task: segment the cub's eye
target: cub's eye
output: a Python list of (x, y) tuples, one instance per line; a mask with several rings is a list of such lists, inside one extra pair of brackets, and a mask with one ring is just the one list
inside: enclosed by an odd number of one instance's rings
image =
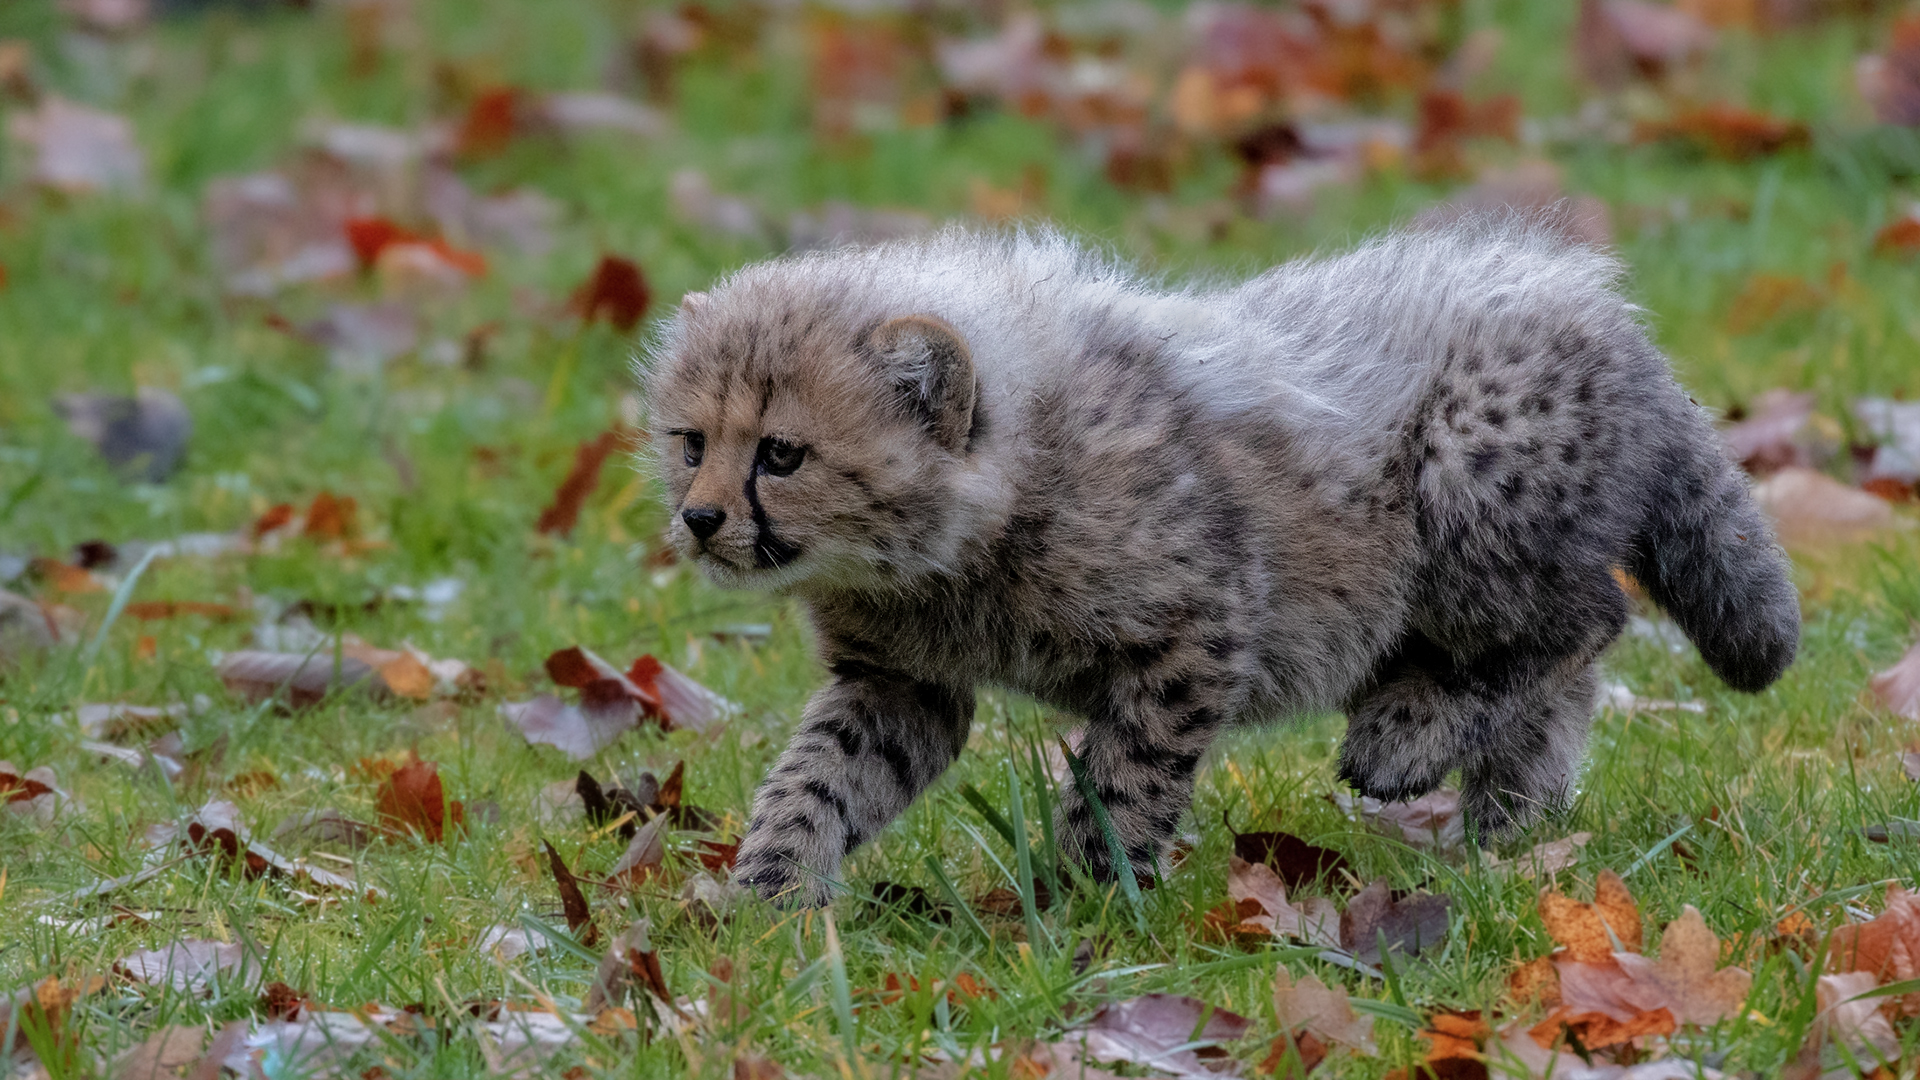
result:
[(779, 438), (762, 439), (759, 450), (760, 465), (767, 474), (782, 477), (790, 475), (798, 469), (804, 460), (807, 448)]
[(683, 451), (683, 458), (688, 467), (698, 467), (704, 458), (705, 442), (704, 436), (701, 432), (693, 431), (682, 432), (684, 442)]

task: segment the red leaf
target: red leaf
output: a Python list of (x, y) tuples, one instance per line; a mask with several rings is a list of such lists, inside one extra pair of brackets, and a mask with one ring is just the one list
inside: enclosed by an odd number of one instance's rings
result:
[(1874, 248), (1876, 254), (1910, 256), (1920, 252), (1920, 219), (1912, 216), (1903, 216), (1884, 227), (1876, 234)]
[(640, 322), (650, 304), (651, 290), (639, 265), (631, 260), (610, 254), (603, 255), (593, 272), (572, 294), (569, 307), (589, 323), (603, 317), (619, 331), (629, 332)]
[(574, 528), (585, 500), (597, 486), (601, 469), (606, 459), (621, 443), (627, 434), (624, 428), (617, 426), (578, 446), (573, 468), (557, 488), (553, 502), (542, 511), (536, 526), (537, 533), (569, 536)]
[(705, 849), (696, 853), (700, 861), (707, 870), (717, 872), (723, 869), (731, 870), (738, 856), (739, 842), (725, 843), (703, 839), (697, 842)]
[(417, 761), (396, 770), (383, 784), (377, 797), (376, 808), (382, 822), (394, 828), (415, 830), (430, 842), (442, 842), (448, 825), (459, 825), (463, 819), (463, 808), (459, 802), (447, 803), (435, 762)]
[(503, 153), (519, 129), (524, 104), (522, 92), (515, 87), (500, 87), (480, 93), (470, 105), (456, 136), (456, 148), (465, 157), (491, 157)]
[(291, 503), (281, 503), (273, 506), (254, 521), (251, 527), (251, 533), (255, 540), (286, 525), (294, 518), (295, 508)]
[(542, 840), (562, 903), (569, 931), (578, 935), (583, 926), (588, 928), (588, 935), (582, 940), (582, 944), (591, 944), (595, 938), (592, 928), (590, 907), (575, 877), (551, 843)]

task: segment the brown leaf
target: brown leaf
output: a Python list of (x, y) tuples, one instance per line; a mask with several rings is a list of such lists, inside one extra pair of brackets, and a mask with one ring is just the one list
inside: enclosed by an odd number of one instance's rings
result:
[(556, 490), (553, 502), (542, 511), (536, 525), (537, 533), (570, 536), (586, 499), (598, 484), (601, 469), (605, 461), (628, 437), (624, 428), (615, 427), (579, 445), (572, 469)]
[(592, 944), (596, 936), (588, 903), (576, 879), (551, 843), (542, 840), (562, 903), (568, 928), (577, 937), (584, 926), (589, 931), (582, 940), (583, 944)]
[(642, 709), (634, 702), (616, 702), (614, 707), (586, 708), (568, 704), (553, 696), (543, 694), (524, 702), (508, 702), (500, 705), (500, 712), (529, 742), (554, 746), (576, 761), (588, 760), (636, 726)]
[(1251, 1024), (1246, 1018), (1186, 996), (1151, 994), (1103, 1007), (1083, 1026), (1068, 1035), (1084, 1057), (1101, 1062), (1122, 1062), (1140, 1065), (1184, 1077), (1215, 1077), (1195, 1048), (1179, 1049), (1191, 1043), (1229, 1042), (1246, 1036)]
[(1588, 1050), (1598, 1050), (1627, 1043), (1639, 1038), (1672, 1034), (1678, 1028), (1670, 1011), (1663, 1008), (1637, 1014), (1623, 1022), (1600, 1012), (1574, 1013), (1564, 1007), (1532, 1028), (1528, 1033), (1541, 1048), (1554, 1049), (1573, 1041)]
[(1378, 1052), (1372, 1036), (1373, 1016), (1353, 1011), (1346, 989), (1339, 987), (1328, 987), (1315, 976), (1307, 975), (1296, 982), (1283, 964), (1276, 973), (1273, 995), (1275, 1011), (1283, 1032), (1304, 1032), (1321, 1040), (1346, 1046), (1361, 1054), (1370, 1055)]
[(1407, 802), (1384, 803), (1368, 797), (1335, 793), (1332, 798), (1342, 809), (1380, 831), (1402, 839), (1411, 846), (1443, 852), (1459, 850), (1465, 843), (1465, 826), (1460, 804), (1460, 793), (1455, 789), (1443, 788)]
[(568, 306), (585, 321), (590, 323), (602, 318), (622, 333), (631, 332), (645, 315), (651, 300), (651, 290), (639, 265), (632, 260), (605, 253), (585, 281), (574, 290)]
[(1340, 921), (1331, 901), (1325, 898), (1310, 899), (1297, 906), (1288, 901), (1284, 886), (1276, 872), (1264, 863), (1250, 863), (1236, 856), (1230, 856), (1228, 873), (1228, 895), (1237, 906), (1236, 913), (1248, 904), (1256, 905), (1249, 913), (1240, 916), (1238, 926), (1229, 928), (1236, 932), (1257, 929), (1277, 937), (1295, 938), (1315, 944), (1338, 946), (1337, 933)]
[(231, 605), (211, 602), (193, 601), (138, 601), (127, 604), (123, 611), (125, 615), (144, 620), (160, 620), (189, 615), (195, 615), (224, 621), (238, 618), (241, 613)]
[[(1870, 693), (1884, 709), (1906, 719), (1920, 721), (1920, 644), (1916, 644), (1889, 668), (1874, 675), (1869, 684)], [(1920, 756), (1915, 747), (1909, 747), (1903, 759), (1909, 778), (1919, 780)]]
[(1508, 993), (1512, 1000), (1522, 1005), (1540, 1004), (1549, 1007), (1557, 1007), (1561, 1000), (1558, 974), (1551, 958), (1540, 957), (1526, 963), (1515, 969), (1507, 979)]
[(1818, 467), (1838, 451), (1838, 440), (1831, 437), (1815, 423), (1814, 410), (1817, 396), (1813, 393), (1797, 393), (1777, 388), (1760, 395), (1744, 418), (1724, 429), (1721, 435), (1732, 457), (1753, 475), (1766, 475), (1790, 466)]
[(1613, 941), (1616, 937), (1625, 952), (1640, 952), (1642, 938), (1641, 921), (1636, 902), (1620, 878), (1610, 870), (1602, 870), (1598, 876), (1594, 901), (1590, 903), (1575, 901), (1557, 892), (1543, 889), (1539, 905), (1542, 922), (1554, 941), (1565, 947), (1564, 959), (1587, 963), (1606, 963), (1614, 952)]
[(1381, 963), (1382, 937), (1386, 950), (1400, 949), (1409, 957), (1440, 945), (1446, 936), (1450, 923), (1449, 913), (1451, 898), (1445, 895), (1414, 892), (1394, 898), (1383, 878), (1374, 882), (1351, 899), (1340, 920), (1341, 945), (1363, 962), (1373, 964)]
[(1338, 882), (1342, 873), (1351, 871), (1351, 866), (1340, 853), (1332, 849), (1315, 845), (1285, 831), (1237, 833), (1223, 811), (1223, 820), (1234, 837), (1233, 848), (1236, 857), (1249, 863), (1262, 863), (1272, 868), (1287, 888), (1297, 889), (1325, 878)]
[(1716, 38), (1713, 29), (1686, 11), (1641, 0), (1582, 0), (1575, 32), (1575, 58), (1585, 78), (1608, 89), (1618, 88), (1635, 76), (1659, 79), (1711, 49)]
[(582, 1008), (590, 1014), (619, 1005), (625, 1000), (629, 989), (635, 985), (645, 989), (671, 1012), (685, 1018), (666, 984), (656, 951), (650, 945), (648, 919), (639, 919), (615, 937), (599, 966)]
[[(1920, 977), (1920, 896), (1896, 885), (1890, 887), (1885, 908), (1879, 916), (1865, 923), (1845, 925), (1834, 930), (1829, 940), (1828, 967), (1835, 972), (1868, 972), (1881, 984)], [(1920, 993), (1910, 993), (1894, 999), (1901, 1013), (1908, 1016), (1920, 1015)]]
[(1464, 153), (1464, 143), (1472, 139), (1495, 138), (1513, 142), (1517, 140), (1521, 106), (1519, 97), (1504, 95), (1480, 102), (1469, 101), (1464, 94), (1452, 89), (1430, 89), (1421, 95), (1419, 102), (1419, 124), (1414, 137), (1414, 172), (1426, 178), (1448, 178), (1466, 175), (1468, 171)]
[(1578, 864), (1581, 848), (1591, 841), (1593, 833), (1582, 831), (1557, 840), (1542, 842), (1526, 852), (1507, 860), (1491, 859), (1486, 864), (1488, 870), (1494, 872), (1516, 872), (1527, 878), (1543, 875), (1550, 876)]
[(1901, 1049), (1901, 1041), (1881, 1007), (1884, 999), (1860, 997), (1876, 989), (1876, 978), (1868, 972), (1821, 975), (1816, 981), (1817, 1013), (1814, 1036), (1816, 1041), (1828, 1040), (1846, 1047), (1863, 1064), (1876, 1061), (1890, 1062), (1896, 1059)]
[(447, 802), (436, 762), (416, 761), (397, 770), (381, 786), (376, 801), (377, 814), (384, 825), (401, 830), (416, 832), (429, 843), (441, 843), (451, 826), (458, 826), (464, 818), (464, 809), (458, 801)]
[(229, 690), (253, 702), (269, 700), (284, 692), (288, 705), (294, 708), (307, 708), (319, 703), (334, 689), (370, 684), (377, 674), (373, 668), (362, 660), (342, 655), (337, 665), (331, 650), (303, 653), (239, 650), (224, 654), (215, 672)]
[(1896, 516), (1890, 503), (1869, 493), (1845, 485), (1813, 470), (1787, 467), (1754, 487), (1754, 501), (1773, 519), (1780, 540), (1791, 547), (1859, 541), (1888, 530), (1911, 526)]
[(523, 125), (528, 106), (524, 92), (514, 87), (495, 87), (477, 95), (470, 104), (457, 132), (455, 143), (457, 152), (464, 157), (477, 158), (493, 157), (503, 153)]
[(206, 1031), (200, 1026), (168, 1026), (160, 1029), (116, 1058), (109, 1073), (110, 1080), (178, 1080), (179, 1070), (193, 1064), (201, 1058)]
[[(1742, 1011), (1752, 984), (1751, 974), (1737, 967), (1719, 968), (1721, 944), (1695, 906), (1686, 905), (1681, 916), (1670, 922), (1663, 933), (1658, 960), (1628, 953), (1616, 954), (1615, 961), (1633, 982), (1659, 991), (1659, 1003), (1668, 1008), (1678, 1022), (1708, 1027)], [(1563, 978), (1563, 997), (1571, 1007), (1579, 1007)]]
[(1634, 137), (1639, 142), (1670, 141), (1688, 144), (1705, 153), (1731, 161), (1745, 161), (1794, 148), (1804, 148), (1810, 142), (1810, 131), (1804, 123), (1772, 116), (1741, 107), (1725, 104), (1714, 104), (1680, 110), (1668, 120), (1657, 122), (1641, 122), (1635, 126)]
[(1920, 123), (1920, 16), (1909, 14), (1894, 21), (1887, 50), (1881, 54), (1862, 57), (1855, 70), (1856, 82), (1861, 94), (1871, 106), (1876, 117), (1883, 123), (1912, 126)]
[(160, 950), (139, 952), (120, 958), (114, 965), (114, 970), (123, 977), (152, 984), (165, 984), (180, 992), (198, 995), (210, 993), (217, 978), (242, 963), (244, 955), (241, 945), (201, 940), (185, 940), (173, 943)]
[(302, 535), (310, 539), (325, 540), (350, 539), (358, 534), (356, 500), (349, 496), (337, 496), (323, 489), (310, 503), (303, 520)]
[(1329, 1048), (1310, 1032), (1302, 1032), (1296, 1035), (1283, 1032), (1273, 1040), (1268, 1054), (1255, 1069), (1258, 1075), (1278, 1077), (1282, 1080), (1298, 1080), (1312, 1073), (1327, 1057)]
[(668, 814), (659, 814), (636, 832), (625, 851), (608, 873), (607, 887), (630, 887), (640, 884), (661, 869), (665, 856), (664, 832), (669, 821)]
[(301, 1010), (313, 1007), (305, 996), (286, 983), (275, 981), (269, 983), (263, 988), (260, 1001), (260, 1009), (269, 1020), (284, 1021), (298, 1020)]

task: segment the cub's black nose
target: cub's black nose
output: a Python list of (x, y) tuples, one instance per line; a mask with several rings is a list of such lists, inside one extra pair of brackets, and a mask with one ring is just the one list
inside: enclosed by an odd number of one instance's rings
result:
[(704, 541), (716, 533), (722, 526), (726, 519), (725, 511), (718, 508), (703, 507), (684, 509), (681, 516), (686, 525), (696, 538)]

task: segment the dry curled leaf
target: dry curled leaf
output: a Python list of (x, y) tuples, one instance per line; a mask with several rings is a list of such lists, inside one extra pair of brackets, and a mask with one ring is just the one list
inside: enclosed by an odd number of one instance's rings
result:
[[(1889, 887), (1886, 905), (1881, 914), (1868, 922), (1841, 926), (1833, 931), (1828, 943), (1828, 967), (1833, 972), (1864, 972), (1872, 975), (1880, 984), (1920, 978), (1920, 895), (1896, 885)], [(1920, 1015), (1920, 991), (1893, 999), (1901, 1013), (1908, 1016)]]
[(1295, 981), (1283, 964), (1276, 973), (1273, 994), (1275, 1012), (1284, 1032), (1306, 1032), (1323, 1041), (1344, 1045), (1359, 1053), (1370, 1055), (1378, 1052), (1372, 1034), (1373, 1016), (1353, 1011), (1346, 989), (1339, 987), (1329, 987), (1312, 974)]
[(1236, 931), (1257, 930), (1276, 937), (1294, 938), (1316, 944), (1337, 946), (1340, 918), (1331, 900), (1323, 897), (1309, 899), (1296, 906), (1288, 901), (1284, 885), (1275, 871), (1265, 863), (1251, 863), (1233, 855), (1229, 860), (1228, 893), (1238, 919)]

